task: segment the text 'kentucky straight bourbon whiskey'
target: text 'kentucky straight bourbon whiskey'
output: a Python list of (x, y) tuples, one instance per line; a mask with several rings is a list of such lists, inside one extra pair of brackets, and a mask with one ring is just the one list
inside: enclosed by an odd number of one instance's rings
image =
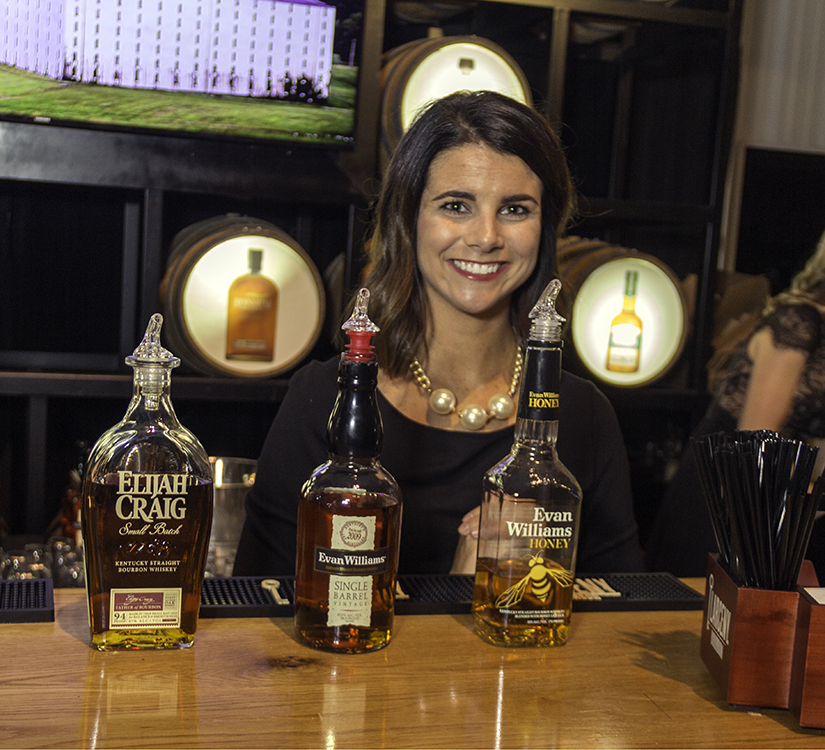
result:
[(226, 359), (253, 361), (273, 361), (274, 357), (278, 299), (278, 289), (273, 281), (261, 273), (263, 251), (259, 249), (248, 249), (249, 272), (235, 279), (230, 286), (228, 294), (226, 351)]
[(102, 435), (90, 454), (83, 480), (82, 532), (85, 550), (86, 577), (92, 646), (100, 650), (188, 647), (194, 642), (212, 519), (213, 481), (208, 456), (196, 438), (178, 422), (170, 398), (171, 371), (180, 361), (160, 344), (161, 315), (151, 317), (143, 342), (125, 362), (134, 368), (133, 396), (122, 421)]
[(378, 330), (367, 315), (368, 290), (361, 289), (352, 317), (342, 326), (350, 341), (341, 357), (338, 375), (339, 392), (326, 429), (330, 460), (318, 467), (304, 484), (298, 510), (298, 526), (295, 593), (295, 634), (301, 642), (316, 648), (353, 654), (381, 648), (390, 642), (393, 620), (402, 510), (401, 493), (395, 480), (379, 463), (383, 429), (376, 399), (378, 365), (369, 340)]
[(560, 401), (561, 323), (565, 320), (555, 311), (555, 300), (561, 285), (554, 278), (529, 315), (534, 320), (529, 335), (515, 429), (515, 440), (510, 453), (484, 475), (473, 607), (475, 633), (485, 640), (501, 646), (556, 646), (566, 643), (570, 624), (582, 492), (577, 481), (557, 457), (556, 445)]

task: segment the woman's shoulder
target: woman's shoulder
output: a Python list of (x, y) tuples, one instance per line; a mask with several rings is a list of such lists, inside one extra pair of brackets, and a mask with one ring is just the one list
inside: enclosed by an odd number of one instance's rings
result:
[(777, 303), (774, 310), (768, 315), (789, 315), (796, 316), (807, 319), (815, 319), (820, 320), (825, 319), (825, 305), (807, 296), (788, 296), (783, 299), (780, 299)]
[(302, 366), (291, 375), (281, 409), (285, 406), (288, 413), (295, 409), (313, 413), (316, 408), (328, 413), (337, 393), (337, 382), (338, 358), (334, 357), (326, 361), (312, 360)]
[(562, 370), (561, 387), (565, 394), (565, 399), (572, 397), (578, 400), (584, 399), (609, 405), (609, 401), (593, 381), (581, 377), (565, 370)]
[(339, 357), (333, 357), (326, 360), (311, 360), (295, 371), (290, 378), (289, 383), (289, 388), (298, 387), (309, 387), (326, 383), (330, 381), (337, 382), (337, 377)]
[(778, 348), (792, 348), (810, 351), (820, 346), (825, 330), (825, 311), (815, 303), (805, 298), (782, 300), (765, 318), (760, 328), (768, 328), (772, 331), (774, 343)]

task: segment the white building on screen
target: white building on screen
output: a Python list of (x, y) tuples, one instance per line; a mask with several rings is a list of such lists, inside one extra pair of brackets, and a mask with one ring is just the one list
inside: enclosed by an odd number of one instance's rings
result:
[(336, 8), (316, 0), (43, 0), (1, 0), (0, 5), (0, 62), (53, 78), (141, 88), (250, 96), (282, 96), (300, 80), (308, 82), (324, 98), (329, 92)]

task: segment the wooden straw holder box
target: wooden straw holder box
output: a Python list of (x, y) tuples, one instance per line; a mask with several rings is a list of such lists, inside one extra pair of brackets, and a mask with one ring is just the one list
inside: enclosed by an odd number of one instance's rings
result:
[(825, 589), (806, 590), (800, 587), (792, 678), (790, 693), (790, 710), (802, 727), (825, 728), (825, 602)]
[[(700, 654), (703, 662), (719, 686), (728, 703), (739, 707), (789, 708), (800, 593), (796, 591), (776, 591), (739, 586), (718, 562), (716, 556), (710, 555), (708, 565), (700, 647)], [(812, 563), (805, 561), (799, 580), (801, 585), (818, 585)]]

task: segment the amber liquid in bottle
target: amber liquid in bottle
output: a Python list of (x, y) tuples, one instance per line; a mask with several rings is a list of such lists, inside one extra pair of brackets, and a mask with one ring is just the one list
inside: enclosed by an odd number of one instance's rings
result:
[(554, 305), (559, 286), (558, 281), (545, 292), (530, 317), (538, 317), (531, 330), (520, 393), (514, 443), (510, 453), (484, 476), (473, 606), (475, 632), (484, 640), (501, 646), (558, 646), (567, 642), (572, 610), (572, 595), (582, 493), (579, 484), (558, 458), (556, 449), (561, 355), (560, 320)]
[[(304, 642), (318, 648), (347, 652), (357, 652), (381, 648), (389, 643), (394, 617), (395, 564), (390, 550), (397, 549), (400, 535), (401, 509), (395, 497), (377, 493), (356, 493), (333, 489), (316, 491), (302, 501), (299, 512), (299, 558), (297, 566), (300, 593), (296, 598), (295, 628)], [(335, 549), (328, 546), (335, 537), (333, 526), (337, 518), (346, 538), (349, 523), (356, 542), (362, 537), (364, 526), (375, 531), (371, 549), (360, 553), (358, 562), (364, 566), (363, 575), (354, 574), (350, 569), (345, 576), (337, 574), (353, 559), (352, 551), (347, 544), (333, 542)]]
[(228, 296), (226, 352), (227, 359), (252, 361), (270, 361), (274, 360), (276, 326), (277, 322), (278, 289), (272, 280), (261, 274), (262, 249), (250, 249), (248, 254), (249, 264), (249, 273), (243, 275), (234, 280), (229, 289)]
[(311, 647), (345, 653), (357, 653), (382, 648), (389, 643), (392, 633), (402, 510), (400, 489), (392, 476), (379, 464), (382, 428), (375, 392), (378, 366), (368, 340), (377, 329), (366, 316), (367, 290), (361, 290), (355, 313), (344, 326), (351, 340), (339, 363), (339, 392), (328, 425), (329, 460), (314, 471), (303, 487), (298, 512), (294, 626), (297, 639)]
[(212, 517), (213, 491), (212, 471), (205, 451), (196, 438), (177, 421), (169, 396), (171, 370), (179, 361), (159, 345), (161, 315), (152, 317), (144, 342), (126, 361), (135, 368), (134, 394), (123, 420), (105, 433), (94, 446), (84, 473), (82, 492), (82, 527), (92, 647), (102, 650), (189, 647), (195, 638)]
[(643, 322), (635, 310), (638, 280), (638, 271), (628, 270), (625, 276), (625, 286), (622, 311), (613, 318), (611, 323), (606, 361), (606, 369), (613, 372), (634, 373), (639, 370), (640, 362)]

